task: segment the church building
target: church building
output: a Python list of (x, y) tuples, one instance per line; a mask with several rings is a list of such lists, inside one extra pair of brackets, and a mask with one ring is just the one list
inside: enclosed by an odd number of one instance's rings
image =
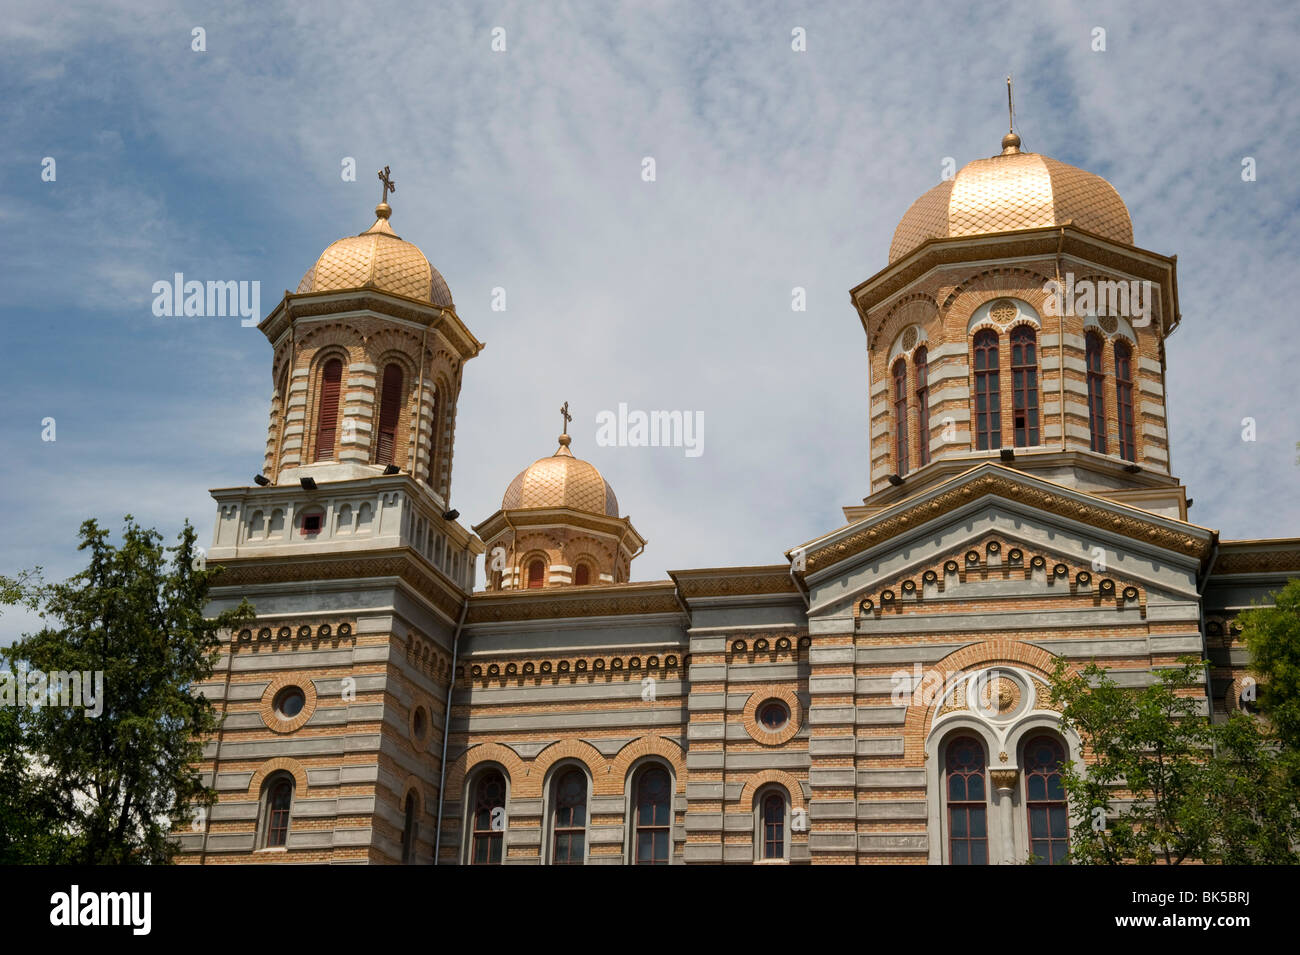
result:
[[(1084, 758), (1079, 738), (1062, 733), (1047, 690), (1055, 661), (1098, 662), (1123, 686), (1142, 686), (1187, 653), (1211, 660), (1204, 705), (1217, 718), (1239, 707), (1247, 661), (1234, 616), (1300, 573), (1300, 539), (1232, 540), (1193, 522), (1168, 435), (1165, 340), (1181, 326), (1175, 258), (1136, 246), (1128, 208), (1105, 179), (1022, 148), (1011, 131), (994, 157), (974, 160), (914, 201), (896, 228), (885, 265), (849, 292), (868, 345), (868, 477), (864, 499), (843, 508), (845, 525), (744, 566), (676, 570), (662, 580), (636, 581), (633, 562), (647, 544), (613, 489), (564, 428), (554, 452), (501, 479), (501, 507), (472, 525), (450, 508), (458, 400), (465, 367), (482, 349), (439, 271), (392, 227), (388, 176), (373, 226), (332, 243), (259, 325), (274, 348), (264, 469), (252, 486), (219, 489), (210, 563), (223, 566), (210, 611), (251, 601), (257, 621), (225, 637), (217, 672), (200, 688), (223, 718), (200, 767), (220, 801), (178, 837), (188, 863), (627, 864), (982, 864), (1061, 861), (1071, 823), (1059, 770)], [(519, 466), (552, 445), (543, 434)]]

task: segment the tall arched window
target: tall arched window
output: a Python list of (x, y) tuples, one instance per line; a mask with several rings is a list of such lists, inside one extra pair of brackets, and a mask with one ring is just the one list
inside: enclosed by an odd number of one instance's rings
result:
[(908, 445), (907, 386), (906, 361), (900, 357), (893, 365), (894, 393), (894, 411), (896, 451), (896, 473), (901, 475), (907, 472), (909, 460)]
[(553, 792), (552, 833), (552, 864), (583, 864), (585, 860), (585, 846), (587, 799), (587, 777), (580, 769), (569, 769), (560, 773), (555, 780)]
[(640, 865), (668, 865), (670, 860), (671, 810), (672, 795), (671, 780), (668, 772), (659, 765), (651, 765), (642, 770), (636, 778), (634, 788), (635, 811), (634, 830), (634, 863)]
[(338, 421), (338, 409), (341, 389), (342, 361), (336, 357), (326, 362), (322, 371), (320, 399), (318, 409), (316, 450), (315, 461), (328, 460), (334, 458), (334, 452)]
[(947, 746), (946, 767), (946, 789), (948, 809), (949, 862), (954, 865), (988, 865), (986, 761), (983, 744), (973, 737), (963, 736), (951, 741)]
[(528, 566), (528, 578), (527, 585), (529, 589), (542, 588), (544, 585), (545, 563), (539, 558), (530, 562)]
[(760, 859), (785, 859), (785, 830), (786, 800), (783, 792), (773, 789), (763, 795), (760, 803), (761, 823), (761, 846)]
[(430, 488), (437, 491), (435, 470), (437, 463), (439, 445), (441, 401), (439, 390), (435, 387), (433, 392), (429, 420), (429, 441), (427, 451), (428, 457), (426, 463), (426, 482)]
[(1133, 462), (1136, 456), (1135, 447), (1131, 348), (1126, 342), (1116, 341), (1114, 348), (1115, 356), (1116, 402), (1119, 430), (1120, 457)]
[(928, 353), (925, 346), (920, 346), (914, 354), (915, 382), (915, 390), (918, 413), (918, 464), (925, 467), (930, 461), (930, 443), (928, 401)]
[(295, 784), (294, 779), (285, 773), (272, 778), (264, 788), (263, 827), (263, 848), (286, 847), (289, 830), (291, 810)]
[(586, 585), (590, 583), (590, 566), (584, 562), (578, 564), (575, 568), (573, 581), (575, 585)]
[(983, 329), (976, 333), (973, 340), (974, 353), (976, 449), (981, 450), (995, 449), (1001, 446), (999, 363), (997, 333), (990, 329)]
[(1091, 331), (1086, 337), (1086, 364), (1089, 414), (1090, 446), (1091, 450), (1101, 453), (1106, 453), (1106, 430), (1103, 359), (1104, 341), (1100, 335)]
[(470, 863), (474, 865), (501, 864), (503, 860), (503, 851), (505, 820), (504, 813), (506, 789), (504, 777), (499, 771), (489, 770), (477, 778), (474, 789), (474, 807), (472, 823)]
[(394, 463), (398, 422), (400, 415), (404, 378), (402, 368), (397, 363), (391, 363), (385, 367), (383, 372), (378, 430), (375, 461), (379, 464), (389, 465)]
[(417, 808), (417, 801), (414, 793), (408, 793), (405, 800), (404, 809), (404, 821), (402, 847), (402, 864), (411, 864), (414, 860), (418, 831)]
[(1065, 861), (1068, 843), (1067, 803), (1061, 772), (1065, 759), (1064, 749), (1058, 740), (1050, 736), (1038, 736), (1026, 742), (1024, 749), (1026, 800), (1031, 855), (1038, 864), (1056, 864)]
[(1038, 372), (1036, 350), (1036, 331), (1028, 325), (1018, 325), (1010, 332), (1011, 358), (1011, 368), (1013, 379), (1014, 440), (1017, 447), (1031, 447), (1039, 444), (1039, 417)]

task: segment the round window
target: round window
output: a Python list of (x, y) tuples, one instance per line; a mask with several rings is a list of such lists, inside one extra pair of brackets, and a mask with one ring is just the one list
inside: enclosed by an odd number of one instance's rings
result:
[(762, 704), (758, 710), (758, 720), (763, 727), (770, 731), (779, 730), (786, 725), (789, 719), (789, 711), (785, 703), (777, 700), (772, 700)]
[(273, 706), (275, 712), (281, 719), (290, 720), (296, 717), (302, 710), (306, 701), (303, 691), (295, 686), (283, 689), (276, 695)]

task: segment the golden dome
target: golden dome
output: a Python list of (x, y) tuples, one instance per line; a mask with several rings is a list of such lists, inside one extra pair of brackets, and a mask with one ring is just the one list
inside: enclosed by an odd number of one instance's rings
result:
[(394, 233), (388, 221), (392, 209), (385, 202), (376, 207), (376, 221), (366, 232), (337, 240), (324, 251), (315, 264), (303, 277), (297, 289), (298, 293), (333, 291), (368, 287), (446, 307), (453, 306), (452, 297), (446, 282), (417, 246), (403, 240)]
[(1020, 137), (1011, 132), (1004, 138), (1002, 154), (968, 163), (954, 177), (932, 188), (913, 203), (901, 220), (893, 236), (889, 253), (891, 264), (932, 238), (965, 236), (1058, 225), (1072, 221), (1077, 227), (1127, 245), (1133, 242), (1132, 224), (1127, 208), (1115, 189), (1104, 178), (1039, 154), (1020, 152)]
[(566, 507), (575, 510), (611, 517), (618, 517), (618, 503), (612, 488), (592, 464), (574, 457), (568, 448), (570, 437), (566, 434), (560, 437), (560, 446), (553, 456), (540, 458), (514, 478), (503, 496), (502, 509)]

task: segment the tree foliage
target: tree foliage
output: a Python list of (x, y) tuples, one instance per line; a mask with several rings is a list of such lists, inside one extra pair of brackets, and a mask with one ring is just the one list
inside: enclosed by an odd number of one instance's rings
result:
[(44, 585), (31, 574), (0, 579), (0, 603), (38, 608), (46, 626), (14, 643), (4, 654), (12, 671), (102, 673), (102, 692), (87, 705), (14, 706), (0, 722), (0, 768), (13, 768), (22, 796), (0, 792), (0, 861), (38, 861), (95, 864), (154, 863), (170, 861), (177, 848), (168, 834), (216, 799), (197, 771), (203, 737), (216, 729), (217, 719), (210, 702), (191, 689), (212, 675), (219, 646), (216, 630), (237, 627), (253, 616), (246, 602), (209, 620), (203, 614), (217, 570), (207, 570), (187, 521), (174, 547), (164, 547), (162, 536), (127, 516), (120, 546), (92, 519), (81, 525), (79, 549), (88, 553), (88, 567), (62, 584)]

